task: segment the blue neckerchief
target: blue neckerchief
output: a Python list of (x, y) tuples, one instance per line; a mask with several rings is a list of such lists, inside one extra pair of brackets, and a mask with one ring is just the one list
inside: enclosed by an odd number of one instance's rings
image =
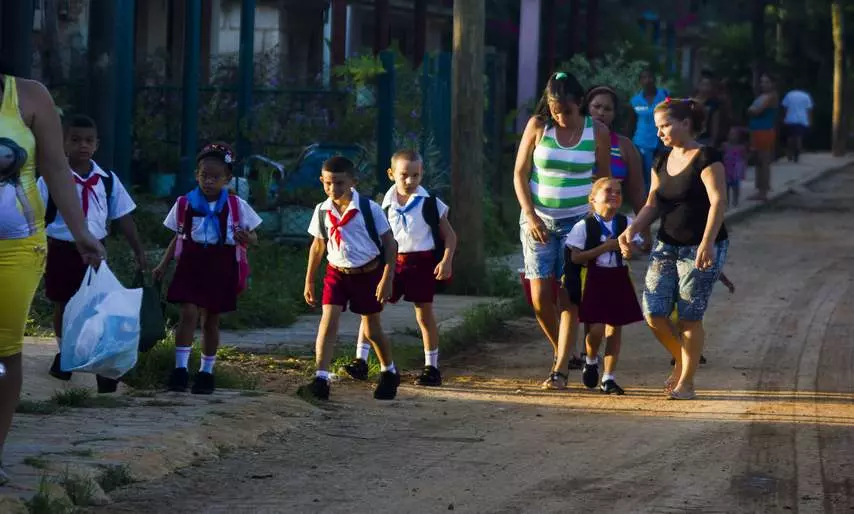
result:
[[(603, 235), (608, 239), (616, 238), (616, 234), (611, 229), (606, 221), (601, 218), (598, 214), (594, 213), (594, 217), (598, 222), (600, 226), (602, 235)], [(609, 252), (609, 263), (615, 258), (615, 252)], [(616, 213), (615, 216), (610, 222), (615, 223)]]
[(204, 214), (202, 226), (202, 230), (205, 235), (205, 244), (207, 244), (207, 229), (208, 223), (211, 223), (217, 235), (217, 238), (221, 237), (221, 230), (219, 216), (227, 202), (228, 194), (227, 187), (222, 190), (213, 210), (211, 210), (209, 203), (199, 187), (197, 187), (187, 195), (188, 201), (193, 210)]
[(423, 196), (416, 196), (409, 204), (402, 208), (396, 208), (396, 211), (402, 221), (404, 227), (404, 231), (408, 229), (408, 225), (406, 215), (409, 212), (419, 204), (423, 200)]

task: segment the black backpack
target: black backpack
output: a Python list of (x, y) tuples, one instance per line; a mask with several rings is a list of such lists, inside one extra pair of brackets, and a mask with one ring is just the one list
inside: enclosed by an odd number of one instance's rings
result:
[[(434, 243), (434, 248), (433, 252), (436, 263), (440, 262), (444, 256), (445, 248), (445, 243), (441, 233), (440, 224), (440, 219), (438, 207), (438, 202), (436, 196), (429, 196), (424, 198), (424, 202), (422, 206), (422, 214), (431, 231), (432, 236)], [(389, 206), (384, 209), (386, 217), (388, 219)]]
[[(48, 194), (45, 211), (45, 227), (54, 222), (57, 216), (57, 207), (52, 197)], [(109, 213), (110, 203), (111, 203), (115, 177), (112, 171), (107, 171), (107, 177), (102, 177), (106, 195), (107, 207)]]
[[(362, 215), (369, 235), (379, 251), (379, 258), (381, 263), (385, 264), (385, 259), (384, 248), (376, 229), (376, 225), (371, 207), (369, 197), (359, 195), (359, 210)], [(319, 216), (319, 220), (321, 232), (326, 240), (328, 234), (326, 224), (326, 214), (329, 210), (320, 209)]]
[[(572, 302), (577, 305), (581, 303), (581, 268), (586, 265), (574, 264), (571, 259), (571, 249), (565, 248), (565, 267), (564, 284), (568, 291)], [(586, 238), (583, 250), (586, 251), (593, 249), (601, 244), (602, 228), (595, 216), (591, 213), (584, 219), (586, 231)], [(615, 213), (616, 229), (615, 237), (619, 236), (628, 226), (628, 219), (624, 214)], [(623, 261), (622, 256), (620, 252), (616, 252), (617, 262), (617, 266), (623, 266)]]

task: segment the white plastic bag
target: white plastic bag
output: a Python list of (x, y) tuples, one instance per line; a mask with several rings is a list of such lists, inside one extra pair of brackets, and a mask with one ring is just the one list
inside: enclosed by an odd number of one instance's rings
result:
[(60, 367), (63, 371), (90, 372), (117, 380), (136, 365), (140, 328), (140, 312), (142, 297), (142, 289), (125, 289), (104, 261), (97, 270), (89, 266), (78, 292), (69, 300), (64, 311)]

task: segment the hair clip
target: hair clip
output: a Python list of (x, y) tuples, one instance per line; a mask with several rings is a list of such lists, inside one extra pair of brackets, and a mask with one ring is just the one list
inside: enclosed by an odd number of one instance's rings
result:
[(669, 96), (665, 98), (664, 102), (668, 104), (671, 103), (671, 96), (670, 98)]
[(567, 78), (567, 74), (564, 72), (557, 72), (553, 75), (556, 80), (560, 80), (565, 79)]

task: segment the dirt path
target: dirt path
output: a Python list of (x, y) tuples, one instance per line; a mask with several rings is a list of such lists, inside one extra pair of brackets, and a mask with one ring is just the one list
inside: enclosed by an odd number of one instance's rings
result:
[(289, 430), (265, 438), (263, 446), (227, 456), (115, 494), (116, 503), (101, 512), (444, 512), (450, 510), (466, 512), (850, 512), (854, 507), (854, 400), (852, 377), (854, 366), (854, 245), (851, 216), (854, 206), (854, 169), (849, 169), (735, 227), (727, 272), (738, 286), (734, 297), (719, 288), (707, 318), (709, 362), (697, 377), (701, 396), (694, 402), (668, 402), (661, 390), (669, 359), (642, 325), (627, 329), (618, 380), (629, 391), (626, 397), (609, 397), (581, 389), (579, 372), (574, 372), (569, 393), (542, 393), (537, 387), (547, 371), (551, 353), (531, 318), (509, 323), (506, 334), (444, 364), (449, 385), (433, 392), (404, 387), (398, 400), (384, 405), (372, 401), (367, 385), (346, 383), (333, 388), (334, 402), (297, 421)]

